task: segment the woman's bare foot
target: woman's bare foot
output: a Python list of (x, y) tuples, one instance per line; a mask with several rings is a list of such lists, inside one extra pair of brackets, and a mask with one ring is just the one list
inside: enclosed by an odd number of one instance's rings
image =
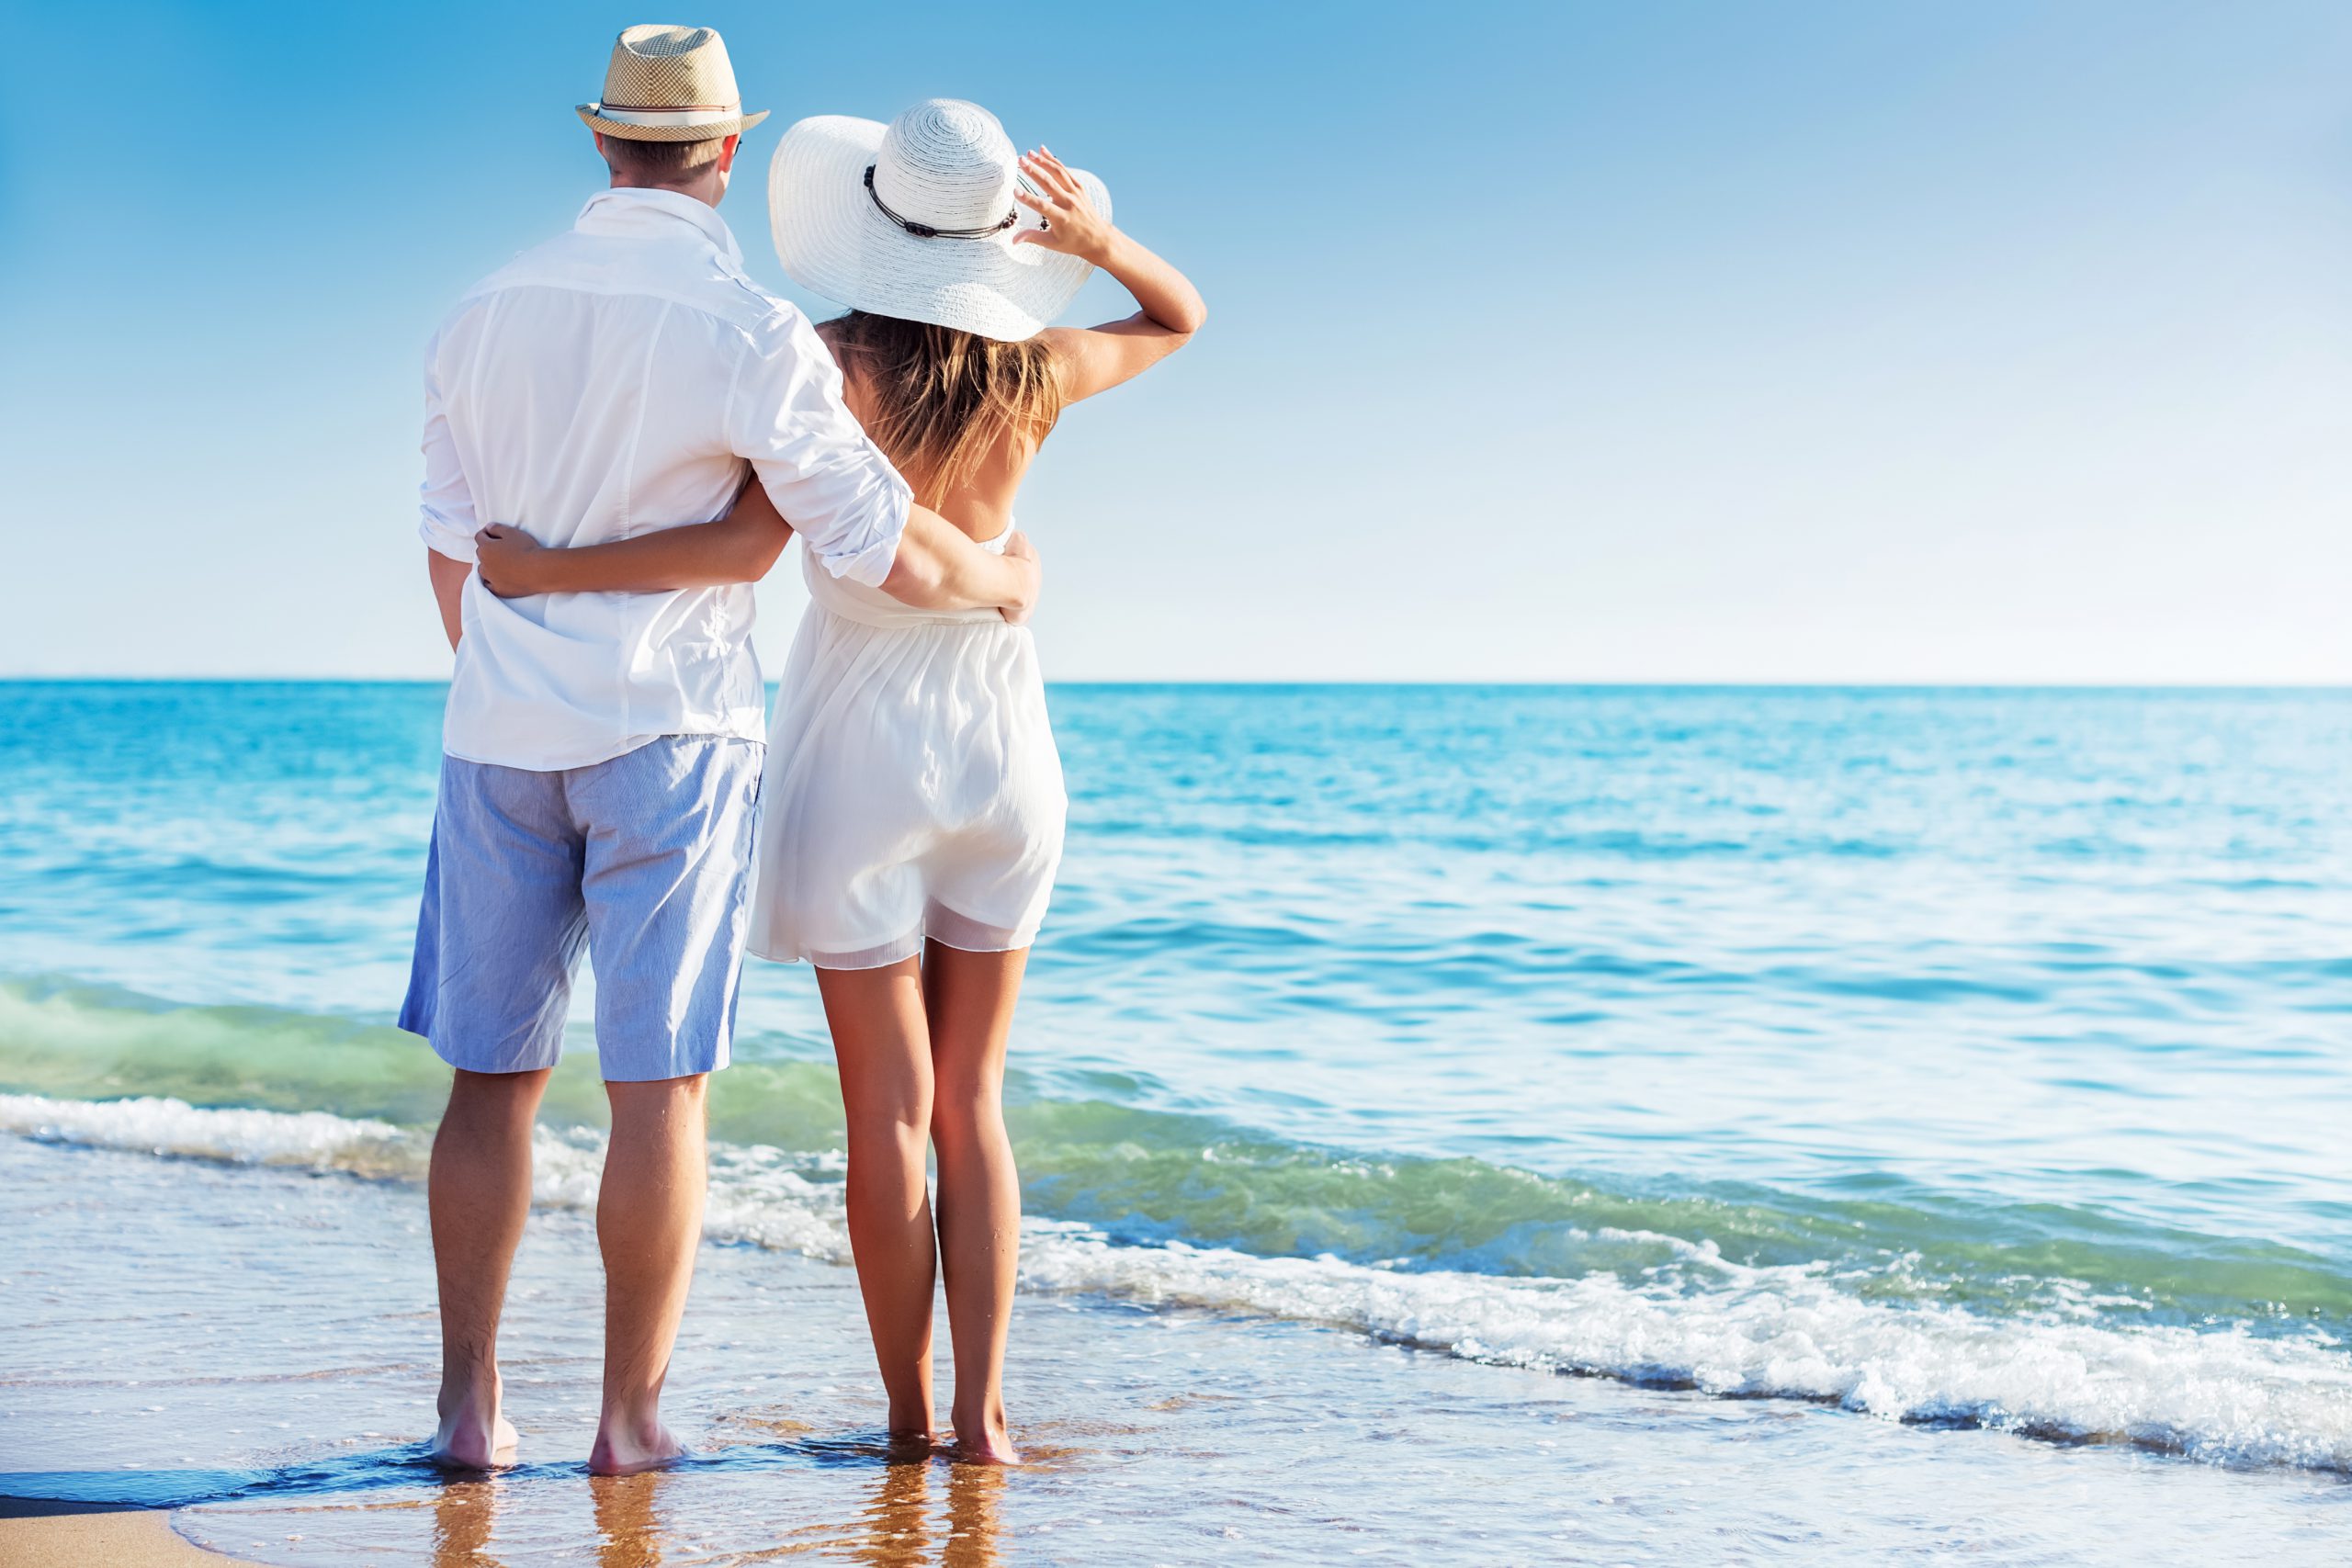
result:
[(919, 1445), (927, 1447), (936, 1442), (937, 1431), (933, 1411), (928, 1408), (902, 1407), (893, 1400), (888, 1412), (886, 1432), (888, 1443), (893, 1448)]
[(978, 1418), (968, 1419), (959, 1413), (954, 1422), (955, 1440), (951, 1450), (955, 1458), (971, 1462), (1011, 1466), (1023, 1463), (1020, 1454), (1011, 1439), (1001, 1408)]
[(445, 1469), (480, 1471), (514, 1464), (518, 1438), (516, 1430), (498, 1411), (499, 1394), (494, 1389), (486, 1395), (466, 1396), (454, 1401), (445, 1410), (428, 1453), (432, 1462)]
[(661, 1468), (684, 1458), (689, 1450), (655, 1417), (624, 1421), (608, 1416), (600, 1427), (588, 1463), (589, 1471), (598, 1475), (629, 1475)]

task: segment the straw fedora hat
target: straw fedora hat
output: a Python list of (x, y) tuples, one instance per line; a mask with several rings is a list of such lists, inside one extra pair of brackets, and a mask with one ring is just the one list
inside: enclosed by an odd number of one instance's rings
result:
[[(770, 164), (769, 200), (773, 236), (783, 269), (800, 285), (859, 310), (956, 328), (993, 339), (1017, 341), (1033, 336), (1065, 309), (1093, 269), (1083, 260), (1014, 239), (1043, 220), (1012, 199), (1020, 171), (1014, 147), (995, 117), (974, 103), (932, 98), (907, 110), (888, 124), (838, 115), (802, 119), (786, 131)], [(1108, 189), (1091, 173), (1072, 171), (1095, 209), (1109, 217)]]
[(720, 35), (707, 28), (639, 24), (622, 31), (615, 43), (601, 100), (576, 107), (582, 120), (605, 134), (632, 140), (661, 141), (699, 141), (740, 133), (767, 118), (767, 111), (744, 114), (730, 61)]

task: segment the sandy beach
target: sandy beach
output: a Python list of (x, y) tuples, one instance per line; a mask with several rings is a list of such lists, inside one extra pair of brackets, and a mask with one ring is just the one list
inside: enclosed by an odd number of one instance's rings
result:
[(6, 1497), (0, 1497), (0, 1562), (14, 1568), (85, 1568), (102, 1563), (111, 1568), (197, 1568), (244, 1561), (193, 1546), (171, 1529), (168, 1513), (153, 1509)]

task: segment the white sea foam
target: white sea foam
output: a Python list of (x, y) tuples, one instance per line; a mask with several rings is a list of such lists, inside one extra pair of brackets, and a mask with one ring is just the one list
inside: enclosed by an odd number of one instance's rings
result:
[(0, 1130), (46, 1141), (256, 1165), (291, 1165), (322, 1168), (376, 1169), (388, 1163), (397, 1166), (413, 1143), (413, 1135), (390, 1123), (316, 1112), (291, 1113), (243, 1109), (202, 1109), (175, 1099), (144, 1098), (107, 1101), (85, 1101), (0, 1093)]
[[(1872, 1303), (1818, 1266), (1749, 1268), (1725, 1261), (1708, 1245), (1654, 1236), (1678, 1261), (1631, 1279), (1605, 1271), (1563, 1280), (1387, 1269), (1330, 1258), (1262, 1258), (1215, 1247), (1120, 1245), (1085, 1225), (1032, 1218), (1024, 1225), (1023, 1283), (1031, 1292), (1106, 1295), (1146, 1305), (1243, 1313), (1331, 1325), (1479, 1361), (1686, 1386), (1722, 1395), (1787, 1397), (1830, 1403), (1889, 1420), (1969, 1422), (2051, 1438), (2125, 1440), (2211, 1461), (2352, 1471), (2352, 1353), (2324, 1337), (2261, 1338), (2240, 1330), (2111, 1323), (2091, 1312), (2002, 1318), (1951, 1305)], [(90, 1145), (257, 1164), (402, 1175), (421, 1169), (422, 1136), (385, 1123), (311, 1113), (197, 1109), (175, 1100), (70, 1101), (0, 1094), (0, 1131)], [(850, 1258), (836, 1161), (715, 1145), (707, 1234), (843, 1263)], [(604, 1158), (599, 1134), (541, 1132), (536, 1153), (536, 1199), (552, 1207), (592, 1208)]]
[(1892, 1420), (1970, 1422), (2045, 1437), (2121, 1439), (2216, 1461), (2352, 1471), (2352, 1356), (2322, 1339), (2261, 1339), (2241, 1332), (1989, 1317), (1948, 1305), (1886, 1305), (1858, 1299), (1820, 1270), (1799, 1267), (1748, 1269), (1722, 1263), (1634, 1283), (1604, 1272), (1576, 1280), (1521, 1280), (1451, 1272), (1391, 1272), (1332, 1259), (1268, 1258), (1182, 1246), (1120, 1247), (1079, 1229), (1033, 1225), (1023, 1265), (1028, 1288), (1105, 1294), (1150, 1304), (1250, 1312), (1338, 1325), (1476, 1360), (1696, 1387), (1715, 1394), (1815, 1399)]

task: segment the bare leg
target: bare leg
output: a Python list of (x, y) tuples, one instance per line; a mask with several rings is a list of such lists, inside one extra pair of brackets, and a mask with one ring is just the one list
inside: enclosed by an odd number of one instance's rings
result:
[(597, 1229), (606, 1273), (606, 1322), (603, 1409), (588, 1467), (597, 1474), (628, 1474), (667, 1463), (686, 1451), (660, 1421), (659, 1402), (688, 1292), (700, 1231), (707, 1182), (706, 1075), (655, 1081), (606, 1083), (613, 1126), (598, 1202)]
[(449, 1101), (435, 1138), (428, 1179), (428, 1203), (439, 1292), (444, 1362), (437, 1407), (439, 1425), (430, 1450), (435, 1461), (449, 1468), (476, 1469), (513, 1462), (517, 1435), (501, 1413), (502, 1385), (496, 1359), (497, 1337), (512, 1261), (526, 1221), (531, 1195), (533, 1125), (551, 1069), (507, 1074), (455, 1071)]
[(1020, 1462), (1008, 1434), (1002, 1395), (1002, 1375), (1019, 1255), (1020, 1189), (1012, 1147), (1002, 1119), (1001, 1088), (1011, 1026), (1028, 951), (971, 953), (933, 942), (925, 953), (924, 984), (936, 1089), (931, 1132), (938, 1157), (938, 1226), (956, 1371), (953, 1421), (958, 1447), (969, 1458), (1004, 1463)]
[(932, 1111), (932, 1067), (919, 965), (912, 958), (882, 969), (817, 971), (834, 1043), (848, 1128), (847, 1216), (859, 1281), (888, 1404), (888, 1427), (893, 1436), (928, 1438), (933, 1428), (932, 1314), (936, 1253), (926, 1176), (928, 1130)]

